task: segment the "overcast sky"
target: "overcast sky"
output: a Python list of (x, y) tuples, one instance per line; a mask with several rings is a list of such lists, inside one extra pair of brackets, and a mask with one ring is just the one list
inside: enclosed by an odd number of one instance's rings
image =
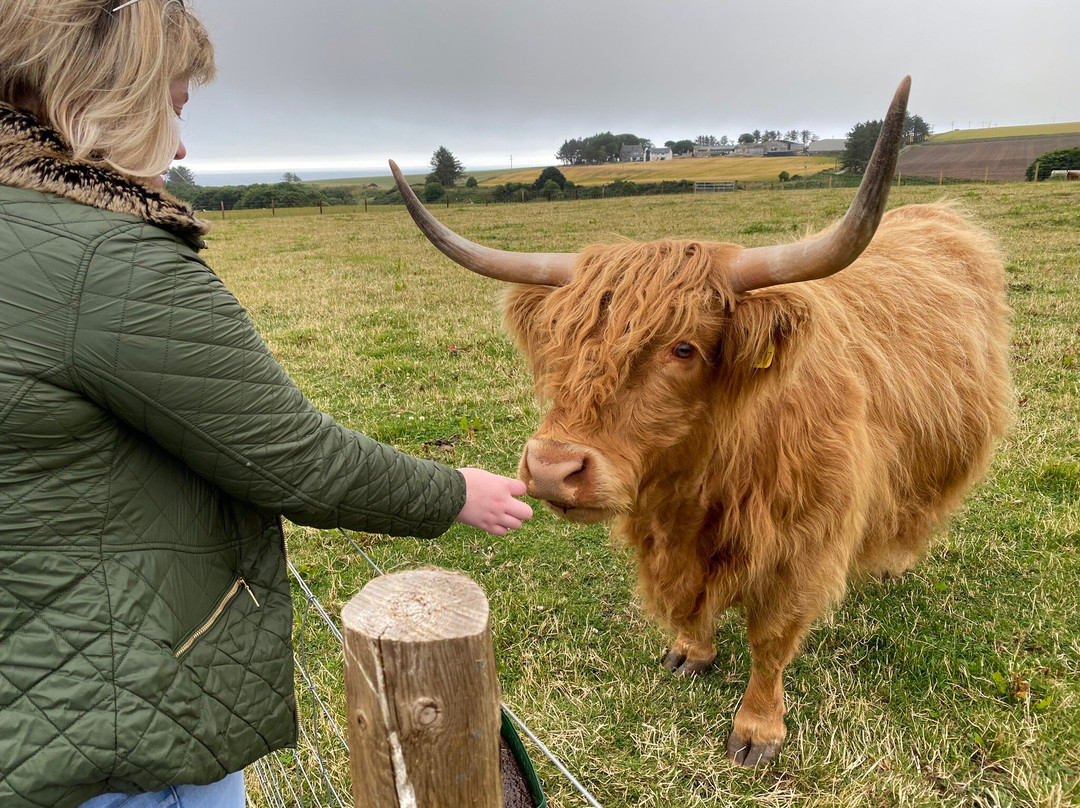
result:
[(810, 129), (820, 137), (843, 137), (855, 122), (882, 117), (898, 83), (906, 73), (914, 79), (909, 106), (939, 132), (954, 128), (1080, 120), (1080, 2), (1076, 0), (936, 0), (903, 4), (873, 0), (822, 0), (757, 2), (717, 0), (544, 0), (530, 3), (495, 0), (196, 0), (195, 6), (217, 45), (219, 76), (214, 84), (194, 90), (181, 127), (190, 156), (183, 163), (197, 173), (236, 169), (304, 172), (327, 168), (384, 169), (389, 157), (406, 166), (424, 166), (437, 146), (446, 146), (469, 168), (547, 165), (564, 140), (605, 131), (634, 133), (659, 143), (705, 134), (735, 136), (754, 129)]

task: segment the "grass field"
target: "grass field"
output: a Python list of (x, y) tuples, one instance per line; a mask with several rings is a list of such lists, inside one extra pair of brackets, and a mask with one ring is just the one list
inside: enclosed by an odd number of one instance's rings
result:
[[(1014, 316), (1015, 423), (985, 480), (916, 571), (895, 583), (858, 583), (831, 617), (814, 629), (787, 675), (789, 738), (775, 765), (760, 772), (728, 765), (723, 746), (749, 674), (749, 654), (738, 612), (729, 612), (718, 628), (717, 670), (703, 679), (675, 679), (658, 665), (666, 640), (636, 605), (631, 558), (609, 544), (606, 528), (569, 525), (544, 512), (503, 540), (457, 525), (436, 542), (368, 536), (360, 539), (384, 571), (432, 565), (465, 571), (488, 591), (503, 698), (608, 808), (636, 806), (956, 806), (1063, 808), (1080, 804), (1080, 243), (1080, 187), (1044, 184), (958, 186), (950, 190), (1003, 244)], [(414, 453), (514, 474), (520, 448), (538, 421), (528, 372), (497, 324), (498, 283), (468, 274), (430, 248), (399, 206), (271, 216), (237, 214), (216, 225), (206, 257), (247, 308), (271, 348), (315, 404), (348, 425)], [(846, 209), (853, 190), (640, 197), (538, 205), (456, 206), (435, 213), (468, 237), (502, 249), (573, 251), (594, 240), (675, 236), (759, 244), (775, 243), (824, 225)], [(333, 615), (373, 574), (337, 533), (290, 527), (290, 557)], [(327, 642), (313, 650), (325, 696), (343, 710), (339, 648)], [(541, 754), (532, 753), (553, 808), (585, 805)], [(890, 206), (940, 199), (938, 187), (894, 188)]]
[[(776, 181), (780, 172), (785, 171), (790, 175), (809, 175), (835, 166), (836, 160), (832, 157), (716, 157), (637, 163), (612, 163), (590, 166), (558, 166), (567, 179), (582, 185), (596, 185), (609, 184), (619, 179), (641, 182), (657, 182), (666, 180), (717, 181), (721, 180)], [(482, 184), (495, 184), (507, 182), (533, 182), (539, 173), (535, 168), (512, 172), (508, 172), (484, 181), (477, 179)]]
[[(346, 178), (339, 178), (307, 181), (307, 184), (326, 186), (345, 186), (359, 190), (365, 187), (374, 186), (382, 190), (394, 188), (395, 182), (387, 167), (387, 173), (381, 176)], [(491, 169), (479, 171), (465, 171), (462, 182), (469, 176), (474, 176), (478, 182), (485, 185), (504, 183), (501, 177), (509, 172), (505, 169)], [(411, 184), (422, 184), (428, 174), (405, 174), (406, 180)], [(526, 169), (531, 172), (530, 183), (542, 171), (544, 167), (538, 167), (534, 169)]]
[(979, 140), (1073, 134), (1080, 133), (1080, 122), (1066, 122), (1060, 123), (968, 129), (958, 129), (933, 135), (927, 142), (931, 144)]
[[(638, 163), (614, 163), (584, 166), (557, 166), (567, 179), (581, 185), (605, 185), (620, 179), (638, 182), (651, 182), (687, 180), (694, 181), (743, 180), (748, 181), (776, 181), (780, 172), (785, 171), (790, 175), (808, 175), (835, 167), (837, 160), (833, 157), (788, 157), (772, 158), (750, 157), (717, 157)], [(466, 171), (463, 177), (474, 176), (481, 187), (508, 183), (533, 183), (544, 167), (529, 167), (511, 171), (507, 170)], [(393, 179), (389, 173), (385, 176), (318, 181), (314, 184), (357, 187), (374, 185), (381, 189), (393, 187)], [(426, 175), (405, 175), (409, 183), (422, 183)]]

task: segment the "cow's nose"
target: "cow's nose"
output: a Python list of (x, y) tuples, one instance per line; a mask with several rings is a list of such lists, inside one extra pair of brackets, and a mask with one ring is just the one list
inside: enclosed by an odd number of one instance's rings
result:
[(524, 477), (530, 495), (540, 499), (562, 504), (574, 504), (589, 474), (589, 463), (586, 453), (579, 448), (551, 440), (534, 439), (527, 442), (523, 466), (527, 473)]

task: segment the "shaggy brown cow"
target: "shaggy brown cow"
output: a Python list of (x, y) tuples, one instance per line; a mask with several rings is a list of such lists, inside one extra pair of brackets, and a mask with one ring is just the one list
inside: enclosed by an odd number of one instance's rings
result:
[(1010, 385), (1007, 365), (1008, 335), (1002, 263), (991, 240), (948, 205), (908, 205), (882, 216), (898, 150), (909, 83), (906, 78), (893, 101), (870, 166), (849, 212), (835, 228), (809, 240), (782, 246), (745, 249), (729, 244), (676, 241), (589, 246), (580, 254), (521, 255), (490, 250), (455, 236), (424, 209), (392, 165), (415, 220), (441, 250), (474, 271), (516, 282), (505, 299), (504, 323), (530, 361), (539, 397), (551, 405), (540, 427), (527, 443), (519, 471), (530, 493), (573, 522), (615, 521), (615, 531), (636, 549), (640, 587), (646, 607), (676, 635), (663, 663), (678, 674), (702, 673), (714, 663), (716, 616), (734, 603), (745, 609), (753, 670), (727, 746), (732, 761), (749, 766), (773, 758), (785, 736), (782, 673), (814, 619), (841, 596), (853, 575), (900, 575), (924, 552), (929, 536), (984, 468), (1007, 419)]

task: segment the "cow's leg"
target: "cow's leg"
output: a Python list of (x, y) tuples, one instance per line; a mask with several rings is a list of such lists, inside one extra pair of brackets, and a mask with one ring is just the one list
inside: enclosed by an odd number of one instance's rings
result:
[(728, 756), (736, 765), (753, 766), (770, 761), (775, 757), (786, 736), (783, 670), (794, 656), (801, 640), (818, 612), (799, 614), (772, 605), (748, 607), (748, 635), (752, 656), (752, 671), (740, 708), (735, 717), (733, 730), (727, 742)]
[(677, 635), (670, 647), (665, 653), (661, 664), (678, 675), (701, 675), (711, 668), (716, 656), (715, 636), (717, 615), (730, 605), (734, 596), (734, 576), (726, 575), (707, 559), (700, 557), (699, 522), (682, 513), (685, 524), (679, 525), (684, 529), (676, 535), (664, 534), (662, 539), (655, 538), (659, 533), (648, 534), (639, 541), (638, 566), (639, 589), (647, 611)]
[(716, 622), (716, 614), (699, 611), (692, 614), (678, 626), (678, 634), (663, 659), (663, 666), (678, 675), (687, 676), (704, 674), (710, 670), (717, 654), (715, 644)]
[(695, 594), (692, 598), (688, 595), (682, 603), (676, 603), (668, 614), (668, 623), (676, 632), (676, 637), (670, 649), (666, 652), (663, 662), (664, 666), (678, 675), (699, 675), (710, 671), (716, 656), (716, 624), (719, 614), (731, 605), (734, 596), (733, 579), (710, 571), (703, 567), (700, 572)]

